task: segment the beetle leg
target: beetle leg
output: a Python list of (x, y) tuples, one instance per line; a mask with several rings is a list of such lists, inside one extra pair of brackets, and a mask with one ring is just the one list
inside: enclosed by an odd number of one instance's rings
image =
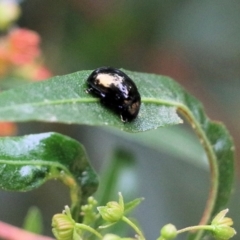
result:
[(89, 87), (91, 88), (85, 89), (85, 92), (88, 94), (92, 92), (93, 92), (93, 88)]

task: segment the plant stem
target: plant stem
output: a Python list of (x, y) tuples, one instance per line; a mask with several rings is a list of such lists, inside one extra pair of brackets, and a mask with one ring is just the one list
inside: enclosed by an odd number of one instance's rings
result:
[(139, 236), (140, 238), (140, 240), (145, 240), (145, 238), (143, 234), (139, 228), (131, 221), (126, 217), (124, 216), (123, 215), (122, 220), (132, 227)]
[(89, 226), (88, 226), (84, 224), (76, 223), (76, 226), (80, 229), (82, 229), (90, 232), (97, 236), (97, 237), (101, 239), (104, 237), (94, 229)]
[[(183, 103), (175, 101), (164, 100), (160, 100), (152, 98), (144, 98), (143, 97), (142, 102), (147, 103), (152, 103), (162, 105), (172, 106), (176, 108), (186, 119), (190, 124), (198, 137), (205, 151), (208, 158), (208, 161), (210, 169), (210, 182), (211, 180), (209, 194), (205, 209), (199, 224), (201, 225), (205, 225), (210, 219), (211, 215), (213, 212), (214, 207), (216, 200), (218, 191), (219, 179), (219, 171), (217, 165), (217, 158), (210, 141), (209, 140), (205, 132), (204, 133), (204, 129), (207, 126), (201, 125), (201, 122), (198, 122), (194, 115), (191, 111), (189, 107), (184, 105)], [(202, 232), (203, 231), (199, 231), (196, 236), (195, 240), (199, 240), (201, 238)], [(205, 124), (206, 125), (207, 121)]]
[(213, 226), (209, 225), (198, 225), (196, 226), (192, 226), (181, 229), (177, 231), (178, 234), (181, 233), (188, 231), (201, 230), (211, 230), (209, 231), (213, 230)]

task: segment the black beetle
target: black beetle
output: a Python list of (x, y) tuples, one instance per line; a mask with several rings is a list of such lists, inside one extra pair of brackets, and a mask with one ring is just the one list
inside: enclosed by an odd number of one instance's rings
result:
[(90, 75), (87, 80), (88, 89), (86, 91), (100, 98), (102, 104), (120, 114), (122, 122), (129, 122), (136, 118), (138, 114), (140, 108), (141, 102), (141, 97), (135, 84), (130, 77), (120, 70), (115, 68), (109, 67), (100, 67), (93, 71)]

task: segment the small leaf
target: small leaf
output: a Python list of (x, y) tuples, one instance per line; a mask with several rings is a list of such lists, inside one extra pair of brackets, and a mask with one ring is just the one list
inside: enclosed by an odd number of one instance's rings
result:
[[(131, 199), (137, 194), (138, 182), (138, 178), (134, 172), (136, 167), (135, 160), (135, 156), (131, 153), (123, 148), (114, 149), (114, 150), (110, 158), (104, 165), (100, 175), (100, 182), (99, 187), (96, 193), (96, 198), (98, 201), (99, 205), (105, 205), (107, 202), (116, 197), (117, 191), (121, 191), (126, 199)], [(126, 185), (127, 182), (127, 187)]]
[(98, 184), (96, 176), (93, 170), (89, 164), (87, 158), (85, 151), (82, 145), (76, 141), (63, 135), (55, 133), (43, 133), (18, 137), (10, 137), (0, 138), (0, 188), (5, 190), (24, 191), (32, 190), (40, 186), (48, 180), (51, 179), (59, 179), (69, 186), (71, 192), (71, 196), (73, 207), (79, 207), (81, 203), (84, 203), (89, 195), (90, 196), (96, 189)]
[(23, 228), (24, 230), (37, 234), (41, 234), (43, 230), (42, 214), (41, 214), (40, 210), (36, 207), (30, 207), (25, 218)]
[(144, 199), (145, 198), (137, 198), (125, 204), (124, 213), (125, 214), (127, 214), (138, 206)]
[[(113, 150), (113, 152), (108, 160), (103, 167), (102, 171), (100, 175), (100, 182), (99, 187), (96, 193), (96, 198), (98, 201), (99, 205), (105, 205), (109, 201), (113, 199), (117, 200), (116, 195), (117, 197), (117, 191), (121, 191), (123, 193), (124, 199), (131, 199), (135, 197), (138, 191), (138, 178), (134, 171), (136, 167), (136, 160), (134, 155), (130, 152), (123, 148), (118, 148)], [(122, 222), (118, 222), (118, 224), (113, 225), (111, 228), (114, 233), (120, 236), (122, 235), (126, 235), (128, 231), (127, 225)], [(97, 222), (94, 223), (96, 227), (103, 224), (102, 219), (103, 218), (99, 218)]]

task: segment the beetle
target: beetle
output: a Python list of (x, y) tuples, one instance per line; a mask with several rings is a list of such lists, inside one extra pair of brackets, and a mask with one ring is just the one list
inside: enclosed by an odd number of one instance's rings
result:
[(115, 68), (109, 67), (101, 67), (94, 70), (89, 76), (87, 80), (88, 89), (85, 92), (90, 93), (97, 97), (99, 97), (102, 104), (107, 107), (111, 109), (120, 115), (122, 122), (129, 122), (135, 119), (138, 115), (141, 103), (141, 97), (138, 91), (137, 87), (131, 78), (126, 74), (120, 70)]

